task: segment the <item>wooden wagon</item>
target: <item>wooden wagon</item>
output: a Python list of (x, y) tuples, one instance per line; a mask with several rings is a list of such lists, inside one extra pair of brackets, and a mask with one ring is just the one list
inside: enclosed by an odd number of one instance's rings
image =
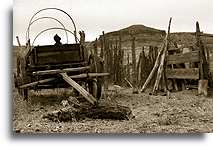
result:
[[(92, 104), (95, 104), (96, 100), (101, 97), (101, 93), (103, 80), (103, 76), (107, 76), (109, 73), (103, 73), (103, 61), (98, 57), (89, 52), (87, 48), (85, 47), (84, 38), (78, 39), (76, 32), (76, 27), (74, 22), (70, 15), (64, 11), (60, 9), (56, 8), (46, 8), (40, 10), (34, 14), (29, 23), (29, 26), (26, 33), (26, 37), (27, 45), (24, 52), (17, 56), (17, 70), (14, 75), (15, 79), (15, 85), (18, 89), (20, 94), (26, 99), (28, 98), (28, 90), (32, 89), (35, 90), (45, 89), (60, 88), (66, 88), (71, 86), (77, 91), (86, 99)], [(70, 43), (62, 44), (60, 42), (60, 38), (56, 35), (54, 38), (56, 42), (54, 45), (49, 45), (35, 46), (33, 45), (38, 36), (44, 32), (49, 30), (53, 30), (56, 29), (64, 30), (67, 37), (67, 32), (72, 34), (75, 39), (75, 43), (69, 44)], [(41, 19), (51, 19), (55, 20), (60, 23), (64, 27), (60, 28), (48, 28), (40, 32), (35, 38), (31, 45), (29, 36), (30, 32), (30, 27), (32, 24)], [(47, 10), (54, 10), (62, 12), (67, 15), (70, 19), (74, 27), (74, 31), (73, 32), (65, 28), (63, 24), (58, 20), (52, 17), (42, 17), (34, 19), (37, 14), (41, 12)], [(88, 86), (88, 90), (81, 86), (82, 82)]]

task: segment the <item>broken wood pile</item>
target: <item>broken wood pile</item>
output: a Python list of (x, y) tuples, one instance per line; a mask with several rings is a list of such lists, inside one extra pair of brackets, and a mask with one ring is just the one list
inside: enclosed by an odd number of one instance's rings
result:
[[(107, 103), (104, 101), (95, 105), (92, 106), (86, 102), (79, 103), (79, 101), (74, 101), (70, 102), (70, 100), (63, 108), (43, 115), (44, 116), (42, 117), (55, 122), (59, 122), (78, 121), (86, 118), (97, 119), (103, 119), (122, 120), (129, 120), (133, 118), (134, 117), (130, 108), (128, 107), (117, 104)], [(75, 100), (77, 100), (76, 97)]]

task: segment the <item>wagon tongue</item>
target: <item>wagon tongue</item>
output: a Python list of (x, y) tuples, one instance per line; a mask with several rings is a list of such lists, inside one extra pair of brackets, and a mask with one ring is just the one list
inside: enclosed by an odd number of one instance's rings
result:
[(88, 92), (81, 86), (72, 79), (65, 73), (60, 73), (60, 74), (64, 80), (74, 88), (83, 96), (84, 96), (85, 99), (89, 102), (94, 105), (97, 100)]

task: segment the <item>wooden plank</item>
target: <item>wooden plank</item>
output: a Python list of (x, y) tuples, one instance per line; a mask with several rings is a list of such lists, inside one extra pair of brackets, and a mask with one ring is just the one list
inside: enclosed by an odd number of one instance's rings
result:
[(182, 48), (169, 48), (168, 51), (178, 51)]
[[(83, 73), (83, 74), (68, 76), (73, 79), (88, 78), (98, 77), (109, 76), (109, 73)], [(41, 80), (26, 84), (19, 86), (19, 88), (26, 88), (36, 86), (36, 85), (45, 83), (50, 82), (54, 80), (56, 80), (56, 78), (49, 78), (47, 79)]]
[(166, 40), (164, 49), (163, 53), (161, 57), (160, 63), (157, 73), (157, 75), (153, 90), (153, 94), (158, 90), (159, 84), (162, 77), (163, 73), (165, 69), (164, 70), (165, 66), (165, 60), (167, 52), (169, 42), (168, 39), (170, 36), (170, 29), (172, 18), (170, 18), (169, 22), (168, 31), (166, 36)]
[(51, 70), (39, 71), (33, 72), (33, 75), (44, 75), (55, 74), (67, 72), (72, 72), (83, 71), (91, 69), (90, 68), (90, 66), (85, 66), (87, 67), (81, 67), (73, 68), (59, 69)]
[(198, 34), (201, 36), (209, 37), (213, 37), (213, 34), (202, 33)]
[(79, 51), (80, 49), (80, 44), (63, 44), (62, 46), (48, 45), (41, 46), (37, 46), (35, 47), (38, 53), (55, 52), (53, 51)]
[(213, 37), (209, 38), (202, 38), (202, 41), (207, 44), (213, 44)]
[(166, 69), (166, 74), (167, 78), (176, 79), (199, 79), (199, 68), (183, 69), (185, 68), (181, 69), (183, 68), (179, 68), (177, 69)]
[(161, 54), (163, 53), (165, 47), (165, 43), (167, 38), (167, 34), (162, 45), (160, 51), (159, 51), (157, 56), (156, 59), (154, 66), (152, 69), (152, 70), (149, 75), (142, 87), (141, 92), (144, 92), (146, 88), (152, 79), (154, 75), (154, 74), (157, 70), (158, 66), (159, 68)]
[(198, 85), (198, 93), (199, 95), (203, 95), (207, 97), (208, 93), (208, 80), (199, 80)]
[(213, 49), (213, 44), (207, 44), (207, 48), (209, 49)]
[(21, 89), (35, 86), (39, 84), (41, 84), (49, 82), (54, 80), (57, 78), (50, 78), (46, 79), (34, 82), (22, 85), (19, 87)]
[(60, 74), (64, 80), (79, 92), (87, 101), (94, 105), (97, 100), (88, 92), (81, 86), (72, 79), (65, 73), (60, 73)]
[(87, 73), (89, 74), (84, 73), (83, 74), (75, 75), (69, 77), (73, 79), (84, 78), (89, 78), (98, 77), (109, 76), (109, 73)]
[(135, 38), (133, 35), (132, 40), (131, 50), (132, 52), (132, 64), (133, 78), (133, 85), (135, 88), (136, 84), (137, 79), (136, 81), (137, 76), (136, 71), (136, 58), (135, 43)]
[(177, 64), (191, 62), (199, 62), (200, 58), (199, 60), (199, 51), (193, 51), (191, 52), (182, 54), (170, 55), (167, 56), (167, 65), (172, 64)]
[(76, 62), (84, 60), (81, 58), (80, 51), (63, 51), (65, 52), (59, 51), (51, 51), (53, 52), (37, 53), (38, 57), (37, 55), (37, 60), (36, 64), (40, 65), (47, 64), (59, 64), (63, 63)]
[(84, 61), (82, 62), (76, 62), (61, 64), (51, 64), (37, 65), (30, 65), (28, 66), (31, 71), (38, 69), (47, 69), (45, 68), (50, 69), (48, 68), (54, 69), (58, 69), (60, 67), (76, 67), (80, 65), (85, 65), (89, 63)]

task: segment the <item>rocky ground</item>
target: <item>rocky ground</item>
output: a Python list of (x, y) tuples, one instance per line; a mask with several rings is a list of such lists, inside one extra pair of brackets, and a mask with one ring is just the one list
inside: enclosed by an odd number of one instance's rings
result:
[(206, 97), (196, 96), (197, 90), (189, 90), (170, 93), (170, 98), (160, 95), (155, 96), (153, 95), (149, 95), (148, 91), (144, 93), (136, 94), (132, 94), (132, 90), (128, 88), (122, 88), (119, 90), (112, 93), (107, 92), (108, 96), (109, 96), (107, 101), (111, 103), (118, 103), (118, 104), (130, 107), (135, 118), (129, 120), (118, 121), (120, 120), (111, 120), (91, 119), (87, 118), (77, 121), (74, 120), (69, 122), (55, 122), (42, 118), (46, 113), (62, 108), (61, 101), (66, 99), (70, 94), (70, 91), (62, 89), (48, 90), (44, 90), (36, 92), (30, 92), (30, 98), (28, 102), (22, 100), (15, 88), (14, 87), (13, 94), (12, 119), (13, 127), (13, 131), (17, 133), (194, 133), (213, 132), (213, 96)]

